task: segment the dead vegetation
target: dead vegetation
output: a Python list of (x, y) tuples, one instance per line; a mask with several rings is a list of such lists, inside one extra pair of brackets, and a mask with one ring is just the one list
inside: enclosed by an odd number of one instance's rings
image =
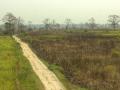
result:
[[(51, 64), (55, 64), (60, 66), (64, 69), (60, 71), (63, 72), (72, 83), (80, 85), (81, 87), (85, 87), (91, 90), (120, 90), (120, 42), (119, 38), (111, 36), (96, 35), (92, 34), (88, 35), (86, 34), (84, 35), (72, 33), (73, 34), (65, 35), (64, 37), (60, 38), (61, 36), (59, 33), (58, 35), (54, 34), (53, 35), (45, 34), (41, 35), (35, 32), (32, 32), (24, 36), (23, 40), (29, 42), (31, 46), (37, 53), (37, 55), (46, 60)], [(55, 35), (57, 36), (55, 38), (54, 35)]]

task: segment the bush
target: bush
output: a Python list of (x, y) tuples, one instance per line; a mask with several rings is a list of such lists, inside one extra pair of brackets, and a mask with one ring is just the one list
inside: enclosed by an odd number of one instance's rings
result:
[(117, 75), (118, 71), (117, 72), (117, 67), (112, 65), (108, 65), (103, 68), (103, 73), (102, 71), (104, 78), (104, 79), (111, 80), (111, 79), (115, 79)]
[(116, 50), (113, 50), (112, 52), (112, 56), (113, 58), (117, 58), (120, 57), (120, 52)]

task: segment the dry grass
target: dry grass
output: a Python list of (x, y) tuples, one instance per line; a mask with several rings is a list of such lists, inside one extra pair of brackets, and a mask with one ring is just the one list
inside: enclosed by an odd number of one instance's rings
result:
[[(66, 34), (63, 38), (63, 33), (62, 36), (62, 38), (58, 38), (54, 37), (49, 37), (51, 35), (53, 35), (57, 36), (57, 34), (48, 34), (45, 36), (49, 35), (48, 36), (41, 39), (41, 37), (44, 35), (40, 35), (35, 33), (31, 33), (25, 36), (24, 39), (24, 40), (29, 42), (34, 50), (37, 52), (38, 56), (39, 56), (45, 60), (46, 60), (51, 64), (53, 64), (58, 65), (62, 67), (61, 72), (63, 72), (69, 80), (73, 83), (92, 90), (119, 90), (120, 88), (120, 39), (115, 36), (109, 36), (90, 34), (75, 34), (77, 33)], [(61, 35), (59, 34), (58, 33), (58, 37), (60, 37)]]

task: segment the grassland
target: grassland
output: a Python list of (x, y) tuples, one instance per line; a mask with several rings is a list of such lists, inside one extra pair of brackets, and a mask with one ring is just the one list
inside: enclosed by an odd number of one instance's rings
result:
[(13, 37), (5, 36), (0, 36), (0, 90), (44, 90), (44, 88), (42, 84), (38, 78), (34, 73), (29, 63), (29, 62), (22, 54), (21, 48), (19, 46), (14, 40), (14, 39), (11, 38)]
[[(73, 30), (69, 31), (52, 31), (32, 32), (25, 35), (21, 35), (21, 38), (25, 41), (29, 43), (36, 53), (40, 58), (43, 58), (43, 61), (49, 63), (48, 66), (50, 69), (54, 71), (59, 78), (66, 86), (67, 87), (69, 87), (68, 90), (81, 90), (83, 89), (79, 87), (81, 87), (85, 88), (89, 90), (119, 90), (120, 88), (120, 31), (100, 30), (93, 30), (89, 31), (83, 30)], [(67, 83), (70, 81), (72, 83)]]

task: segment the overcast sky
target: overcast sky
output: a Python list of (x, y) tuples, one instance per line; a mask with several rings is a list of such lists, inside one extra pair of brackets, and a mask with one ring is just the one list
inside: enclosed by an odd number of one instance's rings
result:
[(28, 21), (32, 21), (34, 23), (41, 23), (45, 18), (49, 18), (54, 19), (60, 23), (64, 22), (65, 18), (71, 18), (74, 23), (87, 22), (90, 17), (94, 17), (95, 18), (97, 23), (106, 23), (106, 22), (108, 15), (113, 14), (115, 14), (120, 15), (120, 0), (0, 0), (0, 17), (1, 19), (6, 12), (12, 12), (16, 17), (21, 16), (24, 20)]

